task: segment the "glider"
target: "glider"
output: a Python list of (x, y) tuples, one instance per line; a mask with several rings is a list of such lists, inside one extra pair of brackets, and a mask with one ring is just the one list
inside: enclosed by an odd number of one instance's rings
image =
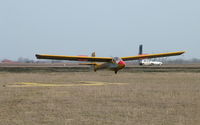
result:
[[(125, 61), (138, 60), (149, 58), (155, 58), (162, 57), (175, 56), (180, 55), (186, 52), (184, 51), (176, 51), (178, 52), (161, 53), (157, 54), (139, 55), (135, 56), (119, 57), (98, 57), (94, 56), (97, 55), (94, 53), (93, 52), (91, 57), (81, 56), (71, 56), (59, 55), (55, 55), (37, 54), (35, 55), (37, 59), (45, 59), (62, 60), (80, 61), (84, 61), (89, 62), (91, 63), (82, 63), (82, 65), (91, 65), (93, 68), (95, 72), (100, 69), (109, 69), (115, 72), (116, 75), (117, 73), (117, 72), (125, 67), (126, 65)], [(96, 63), (98, 62), (103, 62), (101, 63)]]

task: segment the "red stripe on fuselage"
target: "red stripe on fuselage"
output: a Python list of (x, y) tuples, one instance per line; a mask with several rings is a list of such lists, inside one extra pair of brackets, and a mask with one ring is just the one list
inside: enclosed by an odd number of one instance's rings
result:
[(120, 61), (118, 64), (118, 69), (123, 69), (126, 65), (127, 64), (123, 61)]
[(122, 66), (123, 64), (125, 67), (126, 63), (123, 61), (120, 61), (118, 64)]

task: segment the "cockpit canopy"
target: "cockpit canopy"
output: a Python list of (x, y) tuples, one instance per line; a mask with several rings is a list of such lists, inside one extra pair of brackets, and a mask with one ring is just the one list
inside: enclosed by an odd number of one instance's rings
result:
[(119, 57), (113, 57), (112, 61), (115, 63), (118, 63), (123, 60)]

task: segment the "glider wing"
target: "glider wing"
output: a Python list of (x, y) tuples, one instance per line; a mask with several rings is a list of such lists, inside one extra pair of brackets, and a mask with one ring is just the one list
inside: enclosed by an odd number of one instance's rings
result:
[(49, 59), (60, 60), (64, 60), (79, 61), (83, 61), (98, 62), (110, 62), (112, 61), (112, 57), (94, 57), (80, 56), (70, 56), (56, 55), (44, 55), (36, 54), (35, 57), (36, 55), (37, 59)]
[(166, 57), (171, 56), (175, 56), (180, 55), (186, 52), (184, 51), (177, 51), (179, 52), (174, 52), (164, 53), (154, 54), (140, 55), (136, 56), (122, 57), (122, 60), (127, 61), (132, 60), (136, 60), (150, 58)]

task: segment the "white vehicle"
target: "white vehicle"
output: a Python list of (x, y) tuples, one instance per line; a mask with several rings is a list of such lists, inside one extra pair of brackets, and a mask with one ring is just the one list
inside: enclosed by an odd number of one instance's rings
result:
[[(143, 65), (148, 66), (157, 65), (161, 66), (163, 63), (159, 61), (152, 61), (148, 59), (142, 59), (140, 60), (139, 61), (139, 65)], [(147, 54), (143, 54), (143, 45), (140, 45), (139, 47), (139, 51), (138, 55), (149, 55)]]
[(145, 59), (146, 60), (141, 60), (140, 65), (150, 66), (155, 65), (159, 65), (160, 66), (164, 63), (157, 61), (153, 61)]

